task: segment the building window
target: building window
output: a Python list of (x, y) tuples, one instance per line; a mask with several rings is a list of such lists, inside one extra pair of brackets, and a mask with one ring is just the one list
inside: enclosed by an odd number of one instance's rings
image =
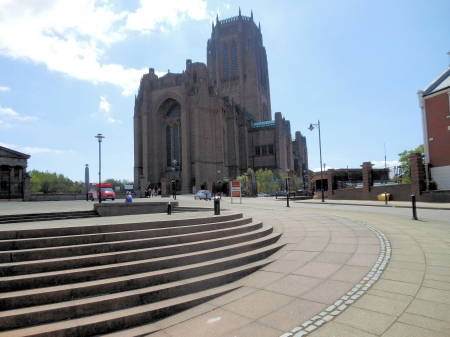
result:
[(274, 150), (273, 145), (268, 145), (268, 151), (270, 155), (273, 155), (274, 154)]
[(171, 131), (170, 126), (167, 126), (166, 129), (166, 146), (167, 166), (170, 167), (171, 165), (172, 156), (171, 147)]
[(170, 117), (179, 116), (181, 115), (181, 108), (180, 104), (174, 104), (168, 111), (166, 115), (166, 117)]
[(260, 151), (260, 147), (258, 146), (256, 146), (255, 149), (255, 156), (260, 156), (261, 155)]
[(229, 56), (228, 45), (226, 44), (224, 45), (223, 54), (223, 65), (224, 75), (228, 75), (229, 73)]
[(179, 142), (179, 127), (176, 123), (173, 128), (173, 134), (174, 152), (174, 158), (177, 162), (179, 166), (180, 163), (180, 159)]
[(267, 146), (262, 146), (262, 155), (267, 155)]
[(237, 74), (238, 72), (238, 67), (237, 50), (237, 45), (235, 41), (233, 41), (232, 48), (232, 68), (233, 74)]
[(197, 73), (198, 72), (194, 71), (193, 76), (193, 82), (196, 83), (197, 83), (197, 79), (198, 75), (197, 77)]

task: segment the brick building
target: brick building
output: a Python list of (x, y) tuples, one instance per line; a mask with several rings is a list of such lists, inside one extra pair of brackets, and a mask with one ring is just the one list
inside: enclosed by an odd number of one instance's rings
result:
[(446, 190), (450, 189), (450, 66), (437, 78), (423, 90), (418, 91), (419, 100), (422, 116), (425, 156), (426, 179), (433, 179), (437, 184), (438, 189), (442, 190)]
[(205, 186), (207, 181), (217, 181), (226, 177), (233, 178), (246, 172), (249, 167), (254, 169), (267, 168), (280, 172), (295, 171), (299, 177), (308, 168), (306, 138), (297, 131), (293, 140), (290, 124), (279, 111), (272, 117), (267, 57), (260, 26), (255, 24), (252, 13), (250, 17), (242, 16), (239, 10), (239, 16), (222, 20), (217, 17), (212, 26), (211, 38), (207, 42), (207, 64), (187, 60), (185, 70), (181, 73), (168, 73), (160, 78), (155, 73), (153, 68), (143, 75), (135, 101), (134, 120), (134, 175), (135, 187), (158, 186), (164, 181), (176, 180), (178, 190), (187, 193)]

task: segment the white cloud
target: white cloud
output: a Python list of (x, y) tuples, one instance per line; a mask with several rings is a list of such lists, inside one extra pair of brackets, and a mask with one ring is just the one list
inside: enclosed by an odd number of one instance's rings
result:
[(47, 153), (59, 154), (68, 153), (75, 153), (75, 151), (69, 150), (61, 150), (44, 148), (34, 147), (21, 147), (17, 146), (17, 145), (4, 143), (0, 142), (0, 146), (7, 147), (5, 148), (13, 149), (17, 151), (22, 152), (26, 154)]
[[(374, 164), (373, 168), (385, 168), (385, 161), (371, 161), (372, 164)], [(399, 161), (397, 160), (393, 160), (395, 161), (386, 161), (386, 167), (391, 168), (395, 166), (399, 166), (401, 165)]]
[(70, 150), (61, 150), (44, 148), (34, 147), (24, 147), (19, 151), (28, 154), (47, 153), (58, 154), (71, 153), (75, 153), (74, 151)]
[(18, 113), (11, 108), (4, 108), (0, 105), (0, 126), (5, 127), (11, 127), (12, 125), (8, 123), (8, 120), (32, 121), (36, 121), (40, 119), (34, 116), (23, 116)]
[(99, 110), (104, 112), (106, 113), (109, 113), (110, 109), (110, 103), (106, 100), (107, 99), (103, 96), (100, 97)]
[(10, 88), (6, 86), (0, 86), (0, 92), (5, 92), (10, 90)]
[(123, 96), (133, 94), (137, 90), (141, 77), (148, 69), (125, 68), (121, 65), (102, 62), (103, 55), (112, 44), (125, 39), (127, 31), (140, 31), (144, 33), (157, 32), (163, 26), (176, 26), (189, 19), (200, 20), (207, 18), (206, 1), (200, 0), (141, 0), (139, 8), (133, 13), (116, 11), (114, 5), (104, 1), (86, 0), (68, 1), (26, 1), (0, 0), (0, 55), (14, 59), (23, 59), (45, 64), (49, 70), (57, 71), (75, 78), (95, 83), (110, 83), (121, 87)]

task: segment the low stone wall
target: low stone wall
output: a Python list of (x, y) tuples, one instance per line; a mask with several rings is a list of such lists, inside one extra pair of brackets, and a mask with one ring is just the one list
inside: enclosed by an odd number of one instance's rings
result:
[[(362, 188), (348, 188), (344, 189), (341, 189), (333, 190), (333, 194), (331, 199), (336, 200), (362, 200), (363, 198), (363, 192)], [(314, 198), (321, 198), (321, 191), (317, 191), (315, 194)], [(326, 190), (325, 192), (325, 196), (326, 196), (328, 192)]]
[[(132, 203), (111, 203), (98, 203), (94, 204), (94, 210), (101, 216), (112, 216), (129, 215), (142, 214), (163, 213), (167, 212), (167, 202), (148, 202)], [(172, 207), (177, 207), (179, 203), (175, 201), (171, 203)]]
[(420, 201), (427, 202), (448, 203), (450, 202), (450, 191), (448, 190), (436, 190), (434, 191), (424, 191), (422, 192)]
[[(377, 196), (385, 192), (391, 194), (389, 200), (396, 201), (411, 201), (412, 188), (411, 184), (402, 184), (398, 185), (392, 185), (374, 186), (370, 188), (370, 200), (378, 200)], [(416, 200), (421, 201), (420, 196), (416, 196)]]
[(86, 200), (86, 194), (31, 194), (30, 196), (30, 200), (28, 201), (56, 201), (75, 200)]

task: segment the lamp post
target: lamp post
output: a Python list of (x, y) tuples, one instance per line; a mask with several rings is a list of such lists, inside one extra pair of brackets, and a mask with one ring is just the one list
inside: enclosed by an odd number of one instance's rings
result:
[(99, 147), (99, 190), (98, 188), (99, 192), (99, 202), (100, 204), (102, 200), (101, 187), (101, 143), (103, 138), (106, 138), (101, 134), (100, 133), (94, 137), (98, 139)]
[(289, 205), (289, 196), (290, 192), (289, 179), (290, 179), (289, 175), (290, 169), (287, 169), (286, 185), (288, 186), (286, 186), (287, 192), (287, 207), (291, 207)]
[(321, 145), (321, 141), (320, 124), (320, 120), (318, 120), (318, 124), (314, 124), (310, 123), (310, 127), (308, 129), (311, 131), (313, 131), (315, 126), (318, 128), (319, 132), (319, 142), (320, 160), (321, 178), (321, 182), (322, 198), (322, 202), (326, 201), (324, 199), (323, 181), (323, 177), (322, 162)]

